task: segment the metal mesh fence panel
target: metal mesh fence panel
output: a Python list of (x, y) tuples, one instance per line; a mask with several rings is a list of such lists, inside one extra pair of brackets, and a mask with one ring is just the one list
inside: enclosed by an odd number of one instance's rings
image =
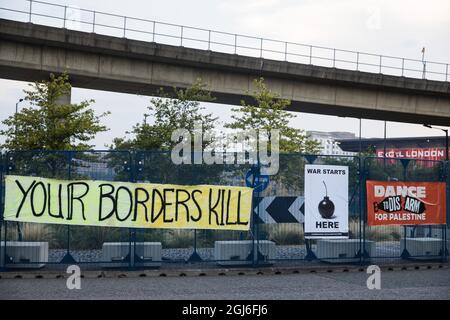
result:
[[(46, 263), (56, 263), (60, 262), (68, 251), (66, 249), (70, 242), (68, 237), (70, 230), (69, 226), (11, 222), (4, 221), (5, 234), (4, 243), (4, 259), (6, 267), (38, 267)], [(40, 177), (62, 179), (70, 179), (70, 152), (42, 151), (23, 151), (21, 152), (10, 152), (5, 155), (5, 174), (12, 175), (35, 176)], [(48, 261), (40, 261), (46, 259), (48, 255)], [(39, 251), (46, 251), (43, 253)]]
[[(433, 258), (440, 259), (442, 254), (441, 249), (443, 245), (444, 227), (439, 225), (402, 225), (368, 226), (364, 223), (364, 230), (363, 237), (366, 250), (373, 247), (373, 251), (371, 258), (375, 261), (379, 260), (388, 261), (394, 261), (400, 258), (433, 259)], [(367, 158), (364, 160), (365, 180), (395, 181), (416, 182), (431, 182), (444, 181), (445, 177), (445, 167), (443, 162), (439, 161), (433, 161), (412, 159), (372, 158)], [(426, 242), (430, 249), (424, 253), (420, 253), (424, 250), (419, 250), (419, 241)]]
[[(212, 185), (245, 186), (245, 175), (251, 167), (247, 164), (186, 164), (178, 165), (173, 163), (169, 152), (138, 152), (135, 159), (136, 181), (164, 184), (193, 185)], [(199, 263), (209, 262), (226, 263), (215, 252), (216, 242), (225, 241), (253, 241), (252, 232), (248, 232), (228, 230), (202, 230), (180, 229), (137, 229), (136, 240), (137, 244), (148, 241), (160, 241), (162, 245), (162, 262), (168, 266), (184, 262)], [(236, 251), (232, 258), (233, 263), (244, 263), (249, 260), (250, 251), (243, 254), (233, 249), (233, 243), (230, 249)], [(228, 153), (227, 157), (234, 157)], [(240, 244), (236, 243), (235, 247)]]
[[(446, 199), (449, 199), (450, 166), (448, 162), (407, 159), (314, 155), (280, 154), (278, 173), (269, 176), (263, 187), (255, 186), (252, 199), (252, 217), (249, 231), (193, 229), (167, 229), (78, 226), (2, 221), (0, 231), (2, 245), (0, 267), (13, 268), (82, 264), (94, 268), (136, 268), (193, 266), (257, 266), (296, 263), (369, 263), (381, 261), (403, 261), (407, 259), (441, 259), (448, 255), (448, 221), (450, 209), (447, 204), (447, 225), (405, 225), (367, 226), (367, 204), (365, 184), (367, 180), (422, 182), (432, 182), (443, 181), (447, 182)], [(174, 164), (169, 152), (83, 151), (25, 151), (5, 153), (1, 159), (0, 182), (1, 219), (5, 202), (4, 175), (18, 175), (71, 180), (97, 180), (182, 185), (210, 185), (247, 186), (254, 175), (262, 167), (249, 164), (204, 164)], [(306, 164), (347, 166), (349, 170), (348, 201), (349, 239), (341, 240), (326, 239), (318, 240), (305, 239), (304, 225), (305, 193), (305, 168)], [(432, 242), (430, 253), (419, 255), (410, 241)], [(225, 158), (234, 158), (237, 154), (226, 154)], [(44, 249), (44, 254), (29, 254)]]
[(318, 244), (322, 247), (332, 245), (325, 255), (319, 256), (320, 260), (338, 262), (359, 262), (360, 238), (361, 227), (360, 223), (359, 172), (359, 158), (355, 157), (288, 154), (280, 154), (279, 163), (279, 170), (277, 174), (270, 177), (270, 182), (268, 188), (262, 192), (256, 194), (256, 198), (260, 205), (255, 208), (258, 234), (258, 245), (264, 250), (265, 241), (275, 242), (275, 255), (268, 260), (275, 263), (286, 263), (290, 261), (317, 261), (317, 255), (318, 245), (317, 240), (311, 240), (305, 239), (304, 230), (304, 205), (305, 201), (304, 184), (305, 164), (349, 166), (349, 188), (348, 192), (349, 216), (349, 235), (352, 243), (350, 253), (343, 257), (344, 253), (334, 244), (332, 239)]
[[(70, 239), (68, 243), (67, 250), (74, 262), (85, 264), (100, 264), (104, 267), (127, 267), (131, 266), (131, 254), (130, 231), (128, 228), (92, 226), (70, 226)], [(131, 159), (131, 153), (124, 151), (78, 151), (71, 153), (71, 162), (70, 179), (77, 180), (95, 180), (116, 181), (129, 182), (132, 176)], [(108, 248), (114, 247), (114, 254), (109, 254)]]

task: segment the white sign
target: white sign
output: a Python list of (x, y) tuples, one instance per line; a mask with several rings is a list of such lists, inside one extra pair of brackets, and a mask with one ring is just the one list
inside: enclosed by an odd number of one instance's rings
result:
[(348, 239), (348, 172), (349, 170), (347, 166), (322, 165), (305, 165), (305, 238), (310, 239)]

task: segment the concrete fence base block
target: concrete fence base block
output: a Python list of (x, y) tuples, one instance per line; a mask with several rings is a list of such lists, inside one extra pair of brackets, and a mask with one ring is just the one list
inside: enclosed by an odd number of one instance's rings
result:
[(0, 270), (4, 268), (4, 258), (5, 254), (4, 251), (4, 242), (2, 241), (0, 241)]
[[(4, 249), (6, 252), (6, 259), (4, 262), (4, 266), (7, 268), (18, 268), (22, 269), (27, 268), (41, 268), (45, 266), (48, 261), (48, 242), (39, 242), (17, 241), (8, 241)], [(2, 255), (2, 259), (5, 259), (5, 255)]]
[(254, 262), (250, 258), (254, 253), (258, 253), (259, 257), (263, 256), (265, 260), (271, 260), (276, 258), (276, 250), (275, 243), (271, 241), (265, 240), (254, 241), (252, 240), (233, 240), (231, 241), (215, 241), (214, 250), (214, 258), (217, 262), (218, 265), (226, 266), (245, 265), (250, 265)]
[(159, 242), (137, 242), (135, 246), (132, 242), (131, 247), (129, 242), (105, 242), (102, 247), (102, 267), (127, 267), (131, 265), (138, 267), (157, 267), (161, 266), (162, 256), (162, 244)]
[[(360, 259), (358, 255), (360, 250), (360, 239), (325, 239), (323, 240), (317, 240), (316, 250), (315, 253), (318, 259), (326, 262), (335, 263), (347, 263), (358, 262)], [(366, 240), (365, 243), (365, 250), (369, 257), (365, 257), (366, 261), (375, 255), (375, 242)]]
[(443, 245), (442, 239), (423, 237), (419, 238), (406, 238), (402, 238), (400, 241), (400, 250), (402, 253), (406, 249), (409, 254), (408, 258), (413, 259), (422, 259), (426, 260), (431, 259), (440, 259), (443, 257), (440, 255)]

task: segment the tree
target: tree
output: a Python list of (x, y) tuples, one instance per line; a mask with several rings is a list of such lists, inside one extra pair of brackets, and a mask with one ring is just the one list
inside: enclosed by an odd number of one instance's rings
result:
[[(171, 139), (173, 131), (177, 129), (186, 129), (192, 136), (196, 129), (196, 124), (202, 124), (202, 133), (214, 130), (217, 118), (210, 114), (201, 113), (205, 109), (200, 105), (200, 101), (215, 101), (201, 80), (197, 80), (192, 86), (186, 89), (180, 89), (174, 88), (172, 94), (159, 90), (158, 97), (150, 99), (149, 114), (145, 114), (142, 122), (135, 125), (128, 134), (133, 134), (133, 138), (115, 138), (110, 149), (121, 150), (132, 150), (145, 151), (140, 154), (144, 157), (143, 166), (140, 171), (139, 180), (145, 180), (157, 183), (196, 183), (201, 176), (203, 184), (209, 181), (216, 181), (221, 171), (213, 166), (182, 166), (176, 165), (172, 162), (170, 152), (178, 142)], [(212, 141), (203, 141), (203, 148), (211, 145)], [(146, 121), (150, 115), (152, 123)]]
[(0, 147), (11, 151), (34, 150), (85, 150), (94, 147), (87, 143), (94, 138), (96, 134), (107, 130), (106, 126), (100, 125), (100, 119), (110, 113), (105, 113), (97, 116), (90, 107), (94, 100), (85, 100), (77, 104), (60, 104), (57, 99), (70, 93), (71, 87), (68, 74), (64, 73), (58, 76), (51, 74), (49, 80), (41, 81), (30, 84), (32, 90), (23, 90), (26, 95), (25, 99), (31, 106), (23, 108), (17, 113), (2, 122), (8, 127), (0, 132), (0, 134), (6, 136), (6, 140)]
[[(254, 80), (255, 89), (251, 94), (254, 100), (252, 105), (241, 100), (241, 106), (231, 109), (234, 113), (232, 116), (233, 121), (224, 126), (228, 128), (246, 131), (251, 129), (256, 131), (259, 141), (264, 140), (268, 141), (267, 148), (271, 153), (271, 144), (274, 138), (270, 135), (270, 130), (279, 130), (279, 143), (278, 170), (276, 174), (271, 176), (271, 182), (268, 188), (264, 191), (264, 195), (275, 195), (281, 192), (289, 194), (295, 194), (299, 192), (299, 169), (304, 161), (304, 158), (296, 154), (318, 154), (320, 149), (317, 141), (309, 139), (308, 135), (303, 130), (290, 127), (288, 122), (296, 116), (286, 111), (286, 108), (290, 105), (290, 101), (285, 99), (280, 99), (279, 95), (269, 90), (265, 83), (263, 78)], [(257, 150), (248, 150), (253, 152), (261, 151), (259, 144)]]
[[(309, 139), (308, 135), (303, 130), (293, 128), (289, 126), (289, 120), (296, 116), (284, 110), (292, 103), (288, 100), (279, 98), (279, 95), (269, 90), (266, 85), (263, 78), (254, 80), (254, 84), (256, 88), (252, 95), (256, 104), (248, 104), (242, 100), (240, 107), (231, 109), (234, 113), (232, 116), (233, 122), (226, 124), (225, 127), (233, 129), (246, 130), (252, 129), (256, 130), (258, 135), (262, 131), (270, 132), (273, 129), (279, 130), (280, 136), (279, 143), (280, 141), (279, 151), (285, 153), (307, 153), (314, 154), (319, 152), (319, 142)], [(268, 141), (270, 142), (271, 138), (269, 134)]]
[[(201, 81), (197, 80), (192, 86), (186, 89), (180, 89), (174, 88), (174, 92), (170, 95), (162, 89), (159, 90), (158, 97), (150, 99), (149, 114), (144, 114), (144, 118), (142, 122), (135, 125), (131, 131), (126, 133), (135, 135), (132, 139), (120, 138), (115, 138), (111, 147), (114, 149), (125, 150), (147, 150), (170, 151), (177, 142), (171, 141), (172, 132), (177, 129), (186, 129), (193, 135), (195, 123), (201, 123), (203, 132), (209, 131), (214, 129), (217, 119), (211, 114), (202, 114), (201, 111), (205, 109), (200, 106), (200, 101), (209, 102), (214, 100), (214, 99)], [(154, 119), (153, 124), (147, 123), (146, 118), (149, 116)]]
[[(0, 147), (10, 152), (9, 159), (13, 159), (14, 166), (10, 170), (17, 174), (59, 178), (67, 178), (69, 170), (71, 178), (77, 177), (77, 172), (72, 168), (84, 166), (80, 161), (74, 161), (64, 152), (50, 152), (56, 150), (85, 150), (94, 147), (88, 143), (96, 134), (107, 130), (106, 126), (100, 125), (100, 119), (109, 113), (105, 113), (97, 116), (90, 107), (94, 100), (86, 100), (76, 104), (63, 104), (58, 101), (60, 97), (70, 94), (71, 88), (68, 74), (64, 73), (58, 76), (50, 73), (50, 79), (33, 83), (30, 90), (24, 90), (26, 100), (31, 105), (2, 121), (6, 128), (0, 131), (1, 135), (6, 136), (5, 142)], [(93, 156), (80, 155), (77, 160), (93, 159)], [(18, 239), (22, 241), (22, 232), (18, 223)], [(62, 226), (54, 226), (56, 235), (61, 232)]]

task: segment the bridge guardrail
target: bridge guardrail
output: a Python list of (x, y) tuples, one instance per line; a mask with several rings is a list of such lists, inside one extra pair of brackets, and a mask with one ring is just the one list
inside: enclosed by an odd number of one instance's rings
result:
[(109, 35), (145, 41), (154, 42), (233, 54), (298, 63), (383, 74), (443, 81), (450, 81), (450, 74), (449, 63), (444, 63), (356, 51), (332, 48), (272, 39), (213, 30), (126, 16), (35, 0), (20, 0), (7, 7), (0, 7), (0, 12), (4, 12), (4, 18), (83, 31)]

